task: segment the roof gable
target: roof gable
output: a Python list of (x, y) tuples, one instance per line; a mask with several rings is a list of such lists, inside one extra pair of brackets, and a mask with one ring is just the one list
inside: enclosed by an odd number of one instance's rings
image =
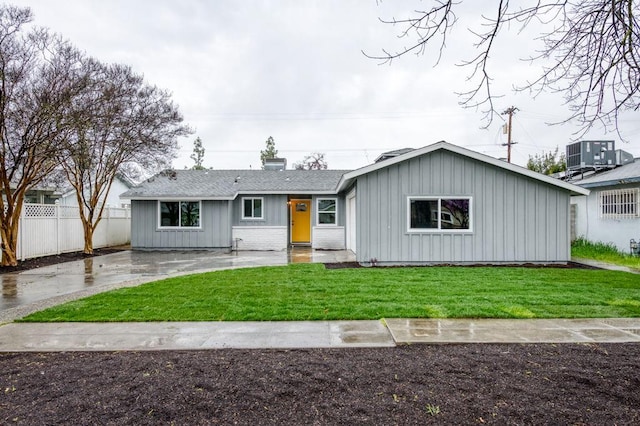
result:
[(440, 150), (445, 150), (451, 152), (519, 174), (563, 189), (568, 191), (573, 195), (589, 195), (589, 190), (551, 177), (480, 153), (455, 145), (450, 144), (444, 141), (441, 141), (434, 144), (408, 152), (381, 162), (372, 164), (344, 174), (338, 186), (338, 191), (342, 191), (349, 187), (353, 180), (358, 177), (408, 160)]

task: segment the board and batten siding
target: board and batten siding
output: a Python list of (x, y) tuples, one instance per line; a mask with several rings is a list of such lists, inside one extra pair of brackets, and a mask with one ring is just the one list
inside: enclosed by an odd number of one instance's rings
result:
[[(271, 194), (263, 195), (239, 195), (233, 202), (233, 226), (287, 226), (288, 222), (288, 215), (287, 204), (288, 200), (287, 195), (283, 195), (279, 194), (275, 195)], [(255, 220), (251, 219), (242, 219), (243, 213), (243, 199), (248, 198), (259, 198), (263, 199), (263, 218)]]
[(131, 219), (131, 244), (133, 249), (161, 249), (184, 248), (198, 249), (225, 248), (231, 247), (231, 204), (227, 201), (202, 201), (201, 210), (201, 227), (197, 229), (184, 228), (180, 229), (159, 229), (158, 224), (158, 200), (132, 200)]
[[(374, 259), (379, 263), (458, 263), (565, 262), (570, 260), (569, 209), (569, 193), (553, 186), (467, 157), (446, 151), (436, 151), (357, 177), (357, 261), (367, 263)], [(471, 232), (408, 232), (407, 199), (411, 196), (471, 197)]]

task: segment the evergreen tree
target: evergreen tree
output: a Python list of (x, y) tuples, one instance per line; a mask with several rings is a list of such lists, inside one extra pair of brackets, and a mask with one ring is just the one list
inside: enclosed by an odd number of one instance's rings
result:
[(202, 164), (204, 156), (205, 150), (202, 144), (200, 137), (197, 137), (194, 142), (193, 153), (190, 157), (194, 162), (193, 170), (203, 170), (206, 168)]
[(266, 144), (266, 148), (260, 152), (260, 158), (263, 170), (265, 165), (266, 160), (269, 159), (277, 158), (277, 154), (278, 152), (275, 148), (275, 143), (273, 137), (269, 136), (265, 143)]

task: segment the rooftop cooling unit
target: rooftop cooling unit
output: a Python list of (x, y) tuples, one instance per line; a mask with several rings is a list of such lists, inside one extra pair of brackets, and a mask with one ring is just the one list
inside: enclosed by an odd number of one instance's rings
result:
[(615, 151), (616, 157), (616, 166), (620, 166), (635, 162), (634, 161), (634, 156), (630, 153), (627, 152), (620, 149), (619, 149)]
[(575, 171), (586, 169), (591, 169), (612, 168), (616, 166), (616, 160), (615, 141), (581, 141), (566, 146), (566, 158), (568, 170)]

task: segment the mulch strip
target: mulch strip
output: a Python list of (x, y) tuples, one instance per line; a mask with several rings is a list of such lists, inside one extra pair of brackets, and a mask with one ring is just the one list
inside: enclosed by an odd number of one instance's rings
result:
[(640, 423), (640, 344), (483, 344), (415, 345), (392, 348), (269, 350), (238, 350), (131, 352), (0, 353), (0, 424), (134, 424), (147, 425), (168, 424), (311, 425), (397, 424), (408, 425), (439, 424), (550, 424), (583, 425), (609, 424), (628, 425)]

